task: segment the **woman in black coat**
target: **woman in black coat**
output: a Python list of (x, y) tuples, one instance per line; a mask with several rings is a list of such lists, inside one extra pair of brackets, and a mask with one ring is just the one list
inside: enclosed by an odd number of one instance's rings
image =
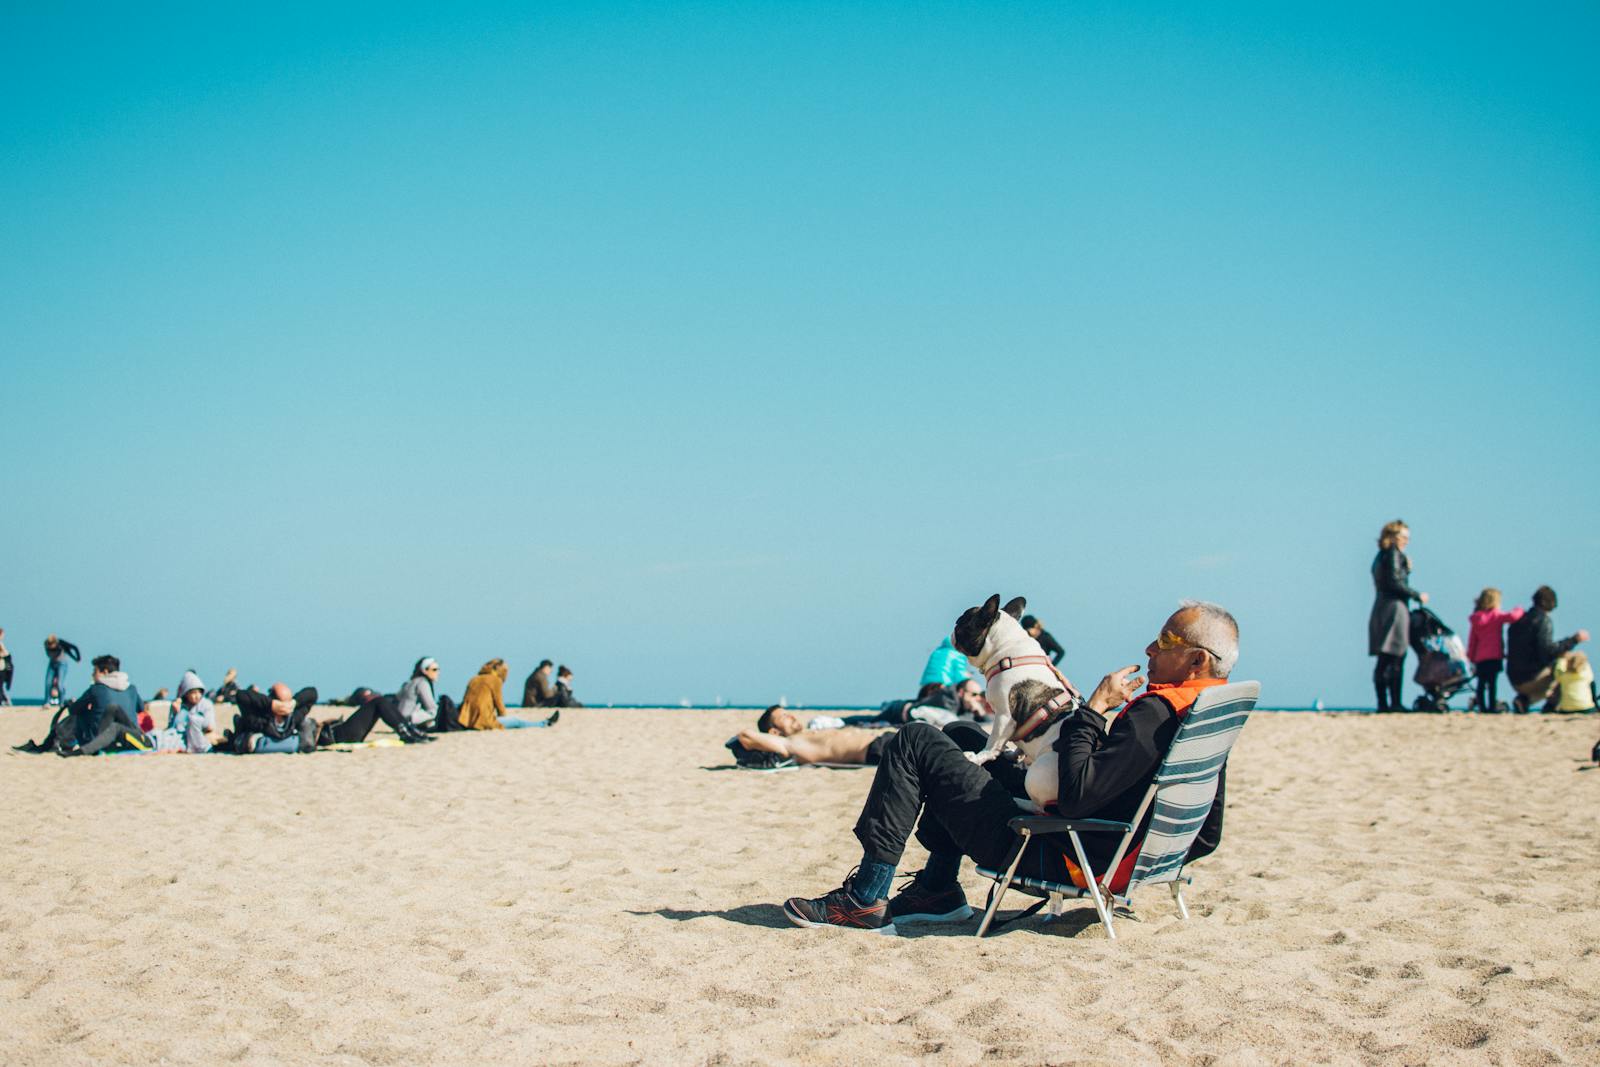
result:
[(1379, 550), (1371, 568), (1375, 591), (1375, 601), (1369, 617), (1369, 654), (1377, 658), (1373, 678), (1379, 712), (1404, 710), (1401, 698), (1405, 654), (1409, 644), (1409, 626), (1410, 602), (1427, 603), (1427, 594), (1418, 592), (1409, 585), (1411, 565), (1405, 549), (1409, 541), (1409, 529), (1400, 519), (1383, 526), (1378, 541)]

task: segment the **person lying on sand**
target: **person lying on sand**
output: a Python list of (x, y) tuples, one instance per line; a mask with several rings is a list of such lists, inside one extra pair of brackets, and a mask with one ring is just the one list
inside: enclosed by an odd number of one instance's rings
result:
[(315, 750), (319, 723), (310, 717), (310, 711), (317, 702), (318, 693), (314, 687), (306, 687), (292, 694), (285, 682), (274, 682), (268, 693), (255, 692), (254, 687), (236, 692), (235, 699), (239, 711), (223, 746), (237, 754), (311, 752)]
[(737, 736), (738, 742), (748, 750), (770, 752), (795, 759), (800, 764), (827, 763), (876, 765), (893, 731), (846, 727), (807, 731), (798, 717), (780, 705), (774, 705), (766, 710), (758, 720), (755, 730), (742, 730)]
[[(817, 899), (791, 897), (782, 907), (788, 921), (803, 927), (835, 926), (893, 934), (896, 922), (958, 921), (972, 915), (958, 880), (963, 854), (990, 868), (1004, 867), (1015, 838), (1007, 823), (1018, 814), (1013, 792), (999, 774), (969, 761), (955, 739), (925, 723), (911, 723), (900, 730), (882, 747), (875, 777), (854, 831), (864, 850), (860, 865), (834, 890)], [(1164, 623), (1157, 638), (1146, 647), (1149, 688), (1135, 699), (1140, 682), (1132, 665), (1104, 677), (1083, 707), (1064, 717), (1057, 743), (1060, 771), (1058, 814), (1072, 818), (1132, 819), (1176, 734), (1181, 717), (1206, 687), (1223, 684), (1238, 657), (1238, 629), (1233, 617), (1217, 605), (1187, 602)], [(930, 854), (926, 867), (891, 901), (888, 892), (912, 829)], [(1064, 849), (1041, 848), (1031, 853), (1024, 874), (1068, 882)], [(1223, 784), (1219, 779), (1217, 795), (1189, 859), (1211, 853), (1220, 839)], [(1091, 866), (1102, 871), (1118, 844), (1117, 834), (1086, 834), (1082, 837)]]

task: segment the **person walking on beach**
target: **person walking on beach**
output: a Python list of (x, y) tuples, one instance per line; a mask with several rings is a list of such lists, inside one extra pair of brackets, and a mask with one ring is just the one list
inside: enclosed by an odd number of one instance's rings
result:
[(1409, 643), (1409, 605), (1412, 600), (1425, 605), (1429, 596), (1409, 586), (1411, 564), (1405, 550), (1409, 542), (1409, 529), (1402, 520), (1394, 520), (1383, 526), (1378, 539), (1378, 552), (1371, 567), (1376, 596), (1369, 618), (1369, 654), (1377, 658), (1373, 678), (1378, 712), (1403, 711), (1404, 707), (1401, 698), (1404, 670), (1404, 660)]
[(1553, 622), (1550, 616), (1558, 604), (1556, 592), (1547, 585), (1536, 590), (1532, 598), (1533, 608), (1508, 628), (1506, 673), (1508, 680), (1517, 690), (1513, 709), (1520, 714), (1528, 713), (1534, 701), (1548, 705), (1544, 710), (1554, 710), (1557, 687), (1554, 671), (1559, 658), (1589, 638), (1588, 631), (1582, 629), (1558, 642), (1553, 638)]
[(1501, 609), (1502, 594), (1498, 588), (1483, 589), (1477, 599), (1474, 612), (1469, 616), (1470, 630), (1467, 646), (1468, 659), (1473, 663), (1477, 684), (1475, 702), (1478, 711), (1489, 713), (1500, 711), (1497, 692), (1498, 678), (1503, 666), (1504, 647), (1503, 642), (1504, 626), (1523, 617), (1524, 609), (1519, 607), (1506, 611)]
[(59, 706), (65, 704), (67, 697), (66, 681), (69, 659), (75, 662), (81, 660), (81, 654), (77, 646), (51, 633), (44, 642), (47, 661), (44, 689), (44, 706)]
[(14, 673), (14, 662), (11, 654), (4, 643), (4, 629), (0, 627), (0, 706), (10, 706), (12, 702), (9, 693)]

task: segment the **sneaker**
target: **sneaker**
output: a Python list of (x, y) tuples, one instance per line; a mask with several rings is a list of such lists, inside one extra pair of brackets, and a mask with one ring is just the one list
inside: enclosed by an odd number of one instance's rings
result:
[(940, 889), (929, 889), (921, 885), (913, 878), (888, 903), (889, 918), (894, 922), (946, 923), (967, 920), (974, 914), (959, 883)]
[(845, 884), (820, 898), (810, 899), (797, 897), (788, 899), (782, 907), (785, 917), (794, 925), (808, 928), (839, 927), (896, 936), (897, 931), (889, 916), (888, 901), (880, 900), (867, 905), (860, 904), (848, 891), (849, 879)]
[(546, 727), (554, 726), (560, 719), (560, 710), (558, 709), (549, 716), (544, 721), (543, 725)]

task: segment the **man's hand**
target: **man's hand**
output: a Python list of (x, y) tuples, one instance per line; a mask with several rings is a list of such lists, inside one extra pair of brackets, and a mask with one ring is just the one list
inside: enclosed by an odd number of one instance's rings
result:
[(1585, 643), (1591, 638), (1588, 630), (1584, 629), (1579, 629), (1575, 635), (1579, 644)]
[(1427, 605), (1430, 596), (1425, 592), (1420, 592), (1418, 595), (1418, 600), (1420, 604)]
[(1137, 665), (1131, 665), (1104, 676), (1085, 704), (1094, 711), (1104, 715), (1128, 702), (1144, 684), (1144, 678), (1137, 675), (1139, 669)]

